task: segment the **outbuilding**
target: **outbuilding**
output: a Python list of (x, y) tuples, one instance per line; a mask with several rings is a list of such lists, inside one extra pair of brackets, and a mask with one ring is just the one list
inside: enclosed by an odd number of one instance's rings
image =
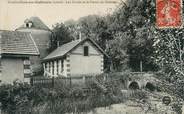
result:
[(17, 80), (19, 80), (23, 82), (29, 82), (29, 79), (31, 75), (31, 66), (29, 58), (32, 56), (39, 56), (39, 52), (37, 47), (31, 35), (32, 34), (22, 32), (14, 31), (7, 31), (3, 30), (5, 31), (0, 31), (0, 82), (5, 83), (12, 83)]
[(108, 57), (108, 56), (96, 42), (91, 39), (87, 38), (85, 39), (72, 41), (61, 46), (56, 49), (43, 59), (44, 75), (47, 76), (54, 77), (63, 76), (67, 77), (72, 76), (70, 77), (89, 75), (96, 75), (100, 74), (104, 72), (104, 57)]

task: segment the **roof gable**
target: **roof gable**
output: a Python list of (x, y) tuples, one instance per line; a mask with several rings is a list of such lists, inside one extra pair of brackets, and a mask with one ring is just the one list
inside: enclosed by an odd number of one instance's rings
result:
[(75, 54), (83, 54), (83, 50), (84, 46), (88, 46), (89, 48), (89, 55), (93, 55), (93, 54), (97, 55), (102, 54), (96, 46), (93, 45), (95, 44), (93, 44), (89, 41), (85, 41), (87, 42), (84, 42), (80, 45), (79, 45), (75, 48), (70, 51), (70, 53)]
[(31, 33), (27, 33), (15, 31), (0, 31), (0, 40), (1, 52), (0, 52), (1, 54), (5, 54), (6, 56), (6, 54), (21, 55), (39, 55), (39, 52), (37, 47), (35, 43), (30, 34)]
[(108, 55), (99, 47), (101, 46), (99, 46), (91, 39), (88, 38), (83, 40), (82, 41), (78, 40), (73, 41), (65, 44), (57, 48), (57, 49), (52, 52), (47, 56), (43, 59), (44, 61), (53, 59), (60, 58), (62, 57), (76, 48), (81, 44), (87, 41), (90, 41), (96, 48), (97, 46), (97, 48), (100, 52), (108, 57)]
[[(30, 18), (25, 20), (23, 25), (22, 25), (18, 28), (17, 29), (17, 30), (24, 29), (37, 29), (51, 31), (48, 26), (45, 25), (42, 20), (38, 17), (32, 17)], [(30, 27), (30, 28), (25, 26), (26, 22), (27, 23), (30, 22), (32, 23), (32, 27)]]

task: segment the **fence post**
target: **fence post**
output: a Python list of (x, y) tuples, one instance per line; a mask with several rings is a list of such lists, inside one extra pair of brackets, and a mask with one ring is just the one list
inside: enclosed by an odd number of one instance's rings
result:
[(54, 87), (54, 77), (52, 77), (52, 87)]
[(31, 86), (33, 86), (33, 76), (32, 78), (31, 76), (30, 81)]
[(72, 82), (71, 75), (69, 79), (70, 79), (70, 87), (72, 87)]

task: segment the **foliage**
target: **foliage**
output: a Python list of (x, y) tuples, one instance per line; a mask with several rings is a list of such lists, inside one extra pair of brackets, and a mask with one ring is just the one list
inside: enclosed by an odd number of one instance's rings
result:
[(172, 105), (172, 109), (176, 112), (178, 113), (176, 114), (182, 114), (182, 103), (180, 102), (174, 102)]
[(34, 113), (49, 113), (47, 114), (56, 113), (61, 113), (72, 112), (77, 113), (90, 111), (95, 108), (97, 107), (108, 106), (114, 103), (119, 103), (124, 101), (122, 100), (125, 100), (120, 93), (120, 88), (117, 83), (113, 82), (107, 82), (108, 87), (109, 87), (108, 91), (103, 92), (99, 86), (92, 86), (96, 84), (97, 83), (92, 82), (90, 86), (89, 84), (87, 87), (92, 89), (87, 92), (85, 91), (81, 88), (76, 86), (74, 87), (69, 87), (61, 84), (61, 86), (58, 85), (53, 88), (46, 88), (39, 86), (31, 86), (25, 83), (15, 83), (12, 85), (4, 85), (0, 86), (0, 101), (2, 105), (1, 109), (5, 112), (9, 113), (22, 111)]
[(55, 49), (59, 46), (65, 43), (67, 43), (71, 41), (73, 39), (74, 39), (70, 32), (69, 28), (67, 27), (62, 23), (58, 23), (54, 25), (53, 28), (52, 32), (51, 45), (50, 51), (51, 51)]
[(17, 83), (17, 84), (13, 85), (15, 86), (9, 85), (2, 85), (0, 88), (0, 101), (2, 105), (2, 107), (1, 105), (2, 110), (8, 111), (12, 111), (12, 112), (16, 110), (19, 110), (21, 106), (23, 108), (28, 108), (31, 104), (32, 96), (32, 92), (30, 86), (26, 84)]
[(183, 79), (184, 75), (184, 47), (183, 28), (179, 29), (171, 29), (173, 30), (168, 29), (162, 30), (158, 30), (155, 32), (156, 36), (155, 42), (156, 54), (157, 59), (156, 60), (159, 64), (168, 74), (173, 75), (178, 75), (178, 78)]
[[(112, 61), (113, 69), (116, 71), (120, 71), (127, 70), (128, 64), (127, 66), (129, 59), (128, 61), (128, 56), (126, 50), (127, 52), (127, 48), (128, 40), (126, 34), (123, 35), (119, 36), (118, 36), (114, 39), (109, 41), (108, 44), (109, 44), (107, 50), (106, 48), (106, 52), (110, 55)], [(127, 43), (127, 44), (125, 43), (126, 41)]]
[(135, 71), (140, 71), (140, 67), (139, 67), (141, 63), (140, 64), (141, 60), (143, 64), (143, 71), (149, 71), (149, 70), (153, 71), (157, 70), (156, 64), (155, 66), (152, 56), (153, 56), (154, 49), (152, 45), (153, 45), (153, 40), (154, 38), (151, 33), (152, 26), (154, 26), (153, 21), (154, 23), (155, 17), (154, 19), (155, 9), (155, 2), (152, 0), (144, 1), (140, 0), (136, 1), (130, 0), (127, 4), (124, 9), (124, 11), (127, 16), (125, 17), (127, 20), (126, 25), (123, 26), (126, 27), (123, 31), (128, 32), (130, 35), (128, 44), (127, 48), (127, 52), (129, 56), (129, 66)]

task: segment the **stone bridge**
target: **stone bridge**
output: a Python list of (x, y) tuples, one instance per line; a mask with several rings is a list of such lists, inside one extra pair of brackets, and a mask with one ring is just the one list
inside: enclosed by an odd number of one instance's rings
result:
[(154, 91), (156, 88), (158, 83), (160, 83), (160, 81), (153, 76), (155, 74), (149, 73), (145, 73), (135, 72), (130, 74), (132, 75), (130, 76), (129, 77), (125, 82), (127, 83), (124, 85), (128, 86), (125, 88), (132, 89), (150, 89), (148, 90)]

